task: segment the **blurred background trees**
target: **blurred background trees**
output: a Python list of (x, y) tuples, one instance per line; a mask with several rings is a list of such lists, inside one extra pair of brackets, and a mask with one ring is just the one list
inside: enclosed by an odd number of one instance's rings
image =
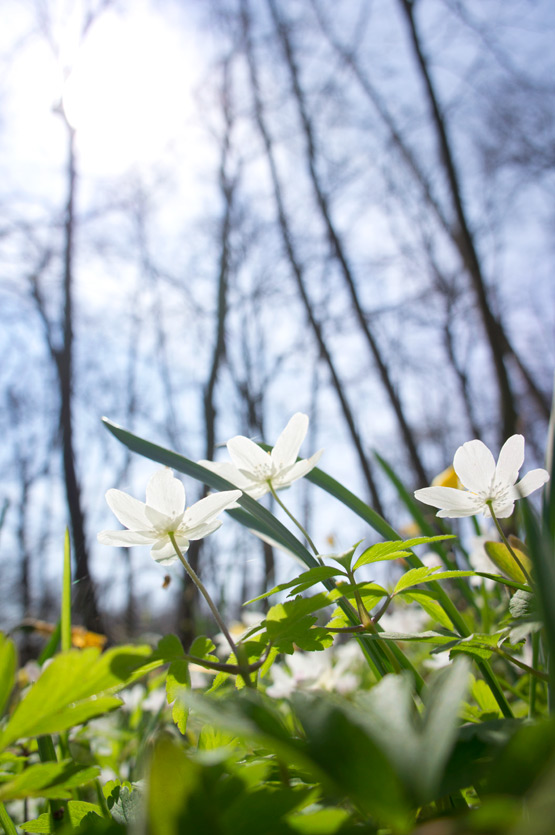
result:
[[(115, 485), (142, 497), (150, 465), (132, 458), (101, 428), (103, 413), (133, 431), (194, 458), (211, 457), (236, 432), (272, 442), (295, 410), (311, 414), (311, 433), (303, 456), (325, 446), (321, 466), (399, 524), (403, 510), (372, 452), (379, 451), (413, 490), (449, 464), (457, 444), (476, 436), (495, 447), (516, 430), (526, 436), (530, 462), (541, 462), (551, 397), (553, 361), (555, 98), (553, 42), (555, 10), (549, 0), (472, 2), (453, 0), (223, 0), (151, 3), (35, 1), (9, 4), (12, 19), (2, 37), (0, 247), (2, 486), (0, 491), (2, 610), (9, 626), (28, 616), (54, 618), (64, 526), (70, 524), (74, 548), (77, 614), (88, 627), (114, 635), (146, 628), (160, 617), (189, 636), (202, 612), (177, 573), (170, 586), (144, 550), (115, 555), (95, 542), (98, 529), (113, 526), (102, 495)], [(230, 613), (289, 569), (272, 550), (229, 525), (189, 555)], [(321, 550), (346, 547), (369, 532), (328, 514), (324, 499), (297, 483), (287, 500), (305, 517)], [(96, 39), (99, 57), (88, 76), (99, 83), (115, 38), (116, 55), (104, 94), (107, 115), (97, 108), (95, 135), (87, 119), (87, 88), (76, 84), (83, 52)], [(109, 90), (127, 70), (128, 89), (110, 105)], [(81, 124), (64, 96), (72, 81), (81, 110)], [(198, 484), (186, 484), (190, 503), (202, 495)], [(117, 152), (126, 124), (134, 128)], [(137, 69), (131, 46), (139, 38)], [(142, 120), (134, 123), (133, 96)], [(42, 83), (50, 72), (59, 85)]]

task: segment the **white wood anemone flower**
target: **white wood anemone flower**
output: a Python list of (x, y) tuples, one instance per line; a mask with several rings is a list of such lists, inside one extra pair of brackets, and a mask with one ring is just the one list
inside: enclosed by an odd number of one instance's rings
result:
[(550, 479), (546, 470), (540, 468), (532, 470), (517, 482), (519, 472), (524, 460), (524, 436), (517, 434), (510, 437), (503, 445), (496, 465), (493, 455), (484, 443), (479, 440), (473, 440), (465, 443), (457, 449), (452, 466), (465, 490), (442, 486), (434, 486), (416, 490), (414, 494), (417, 499), (424, 503), (440, 509), (437, 517), (450, 518), (472, 516), (482, 512), (485, 517), (491, 517), (491, 508), (496, 518), (507, 518), (513, 513), (515, 501), (530, 494), (541, 487)]
[(319, 451), (307, 459), (297, 460), (298, 453), (308, 431), (309, 417), (304, 414), (296, 412), (278, 438), (271, 452), (267, 452), (247, 437), (238, 435), (227, 441), (227, 448), (232, 462), (216, 462), (201, 460), (199, 464), (211, 470), (238, 487), (252, 498), (257, 499), (271, 491), (289, 487), (292, 483), (308, 474), (316, 465), (323, 451)]
[(182, 553), (188, 550), (190, 540), (201, 539), (218, 529), (222, 523), (216, 516), (234, 504), (241, 496), (241, 490), (223, 491), (211, 495), (186, 508), (184, 486), (173, 474), (171, 468), (165, 467), (151, 477), (146, 488), (146, 503), (140, 501), (121, 490), (111, 489), (106, 492), (106, 501), (117, 518), (128, 530), (102, 531), (96, 537), (101, 544), (122, 547), (131, 547), (137, 545), (151, 545), (151, 554), (154, 560), (163, 565), (168, 565), (179, 559), (168, 534), (173, 533), (176, 542)]

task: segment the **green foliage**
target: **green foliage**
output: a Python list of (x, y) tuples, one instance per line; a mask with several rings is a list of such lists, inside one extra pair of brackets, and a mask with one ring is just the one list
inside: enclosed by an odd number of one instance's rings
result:
[(1, 716), (7, 704), (14, 685), (16, 666), (16, 652), (14, 642), (0, 632), (0, 716)]
[(391, 560), (403, 557), (410, 556), (410, 551), (406, 550), (424, 544), (428, 545), (433, 543), (456, 538), (452, 535), (446, 535), (437, 536), (427, 536), (415, 538), (407, 540), (397, 540), (389, 542), (378, 543), (365, 550), (360, 556), (354, 566), (355, 570), (364, 565), (384, 560)]
[(0, 783), (0, 800), (4, 802), (32, 797), (39, 797), (63, 799), (69, 799), (72, 795), (72, 790), (77, 786), (84, 785), (97, 777), (99, 773), (98, 768), (78, 766), (69, 759), (58, 763), (42, 763), (30, 766), (13, 778)]
[(333, 637), (323, 628), (314, 627), (317, 618), (311, 614), (331, 604), (328, 595), (320, 594), (309, 598), (298, 597), (293, 600), (272, 607), (267, 614), (265, 621), (266, 631), (269, 639), (278, 651), (292, 654), (294, 650), (293, 643), (303, 650), (322, 650), (333, 643)]
[(119, 707), (122, 701), (106, 693), (113, 693), (160, 664), (160, 660), (151, 661), (152, 653), (149, 647), (122, 646), (100, 654), (98, 649), (72, 650), (58, 655), (43, 671), (37, 682), (31, 686), (25, 696), (17, 706), (0, 736), (0, 751), (18, 739), (60, 732)]
[[(71, 826), (75, 828), (79, 826), (85, 817), (90, 815), (101, 818), (101, 809), (97, 805), (82, 801), (69, 801), (67, 807)], [(56, 831), (53, 826), (50, 814), (46, 813), (33, 820), (28, 821), (19, 825), (22, 830), (32, 833), (51, 833)]]

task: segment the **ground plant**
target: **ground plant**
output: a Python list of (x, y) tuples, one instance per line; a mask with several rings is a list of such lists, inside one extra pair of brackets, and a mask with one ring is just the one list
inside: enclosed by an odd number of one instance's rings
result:
[[(481, 441), (471, 439), (456, 451), (452, 465), (429, 487), (410, 493), (383, 457), (377, 459), (413, 520), (413, 529), (404, 535), (356, 495), (317, 466), (321, 453), (299, 459), (309, 417), (297, 412), (271, 448), (239, 435), (228, 441), (229, 462), (195, 461), (149, 442), (106, 420), (106, 428), (128, 449), (162, 465), (147, 482), (145, 501), (111, 488), (105, 498), (123, 528), (98, 533), (99, 542), (111, 547), (147, 546), (160, 566), (179, 562), (205, 602), (214, 621), (213, 637), (198, 634), (187, 648), (176, 635), (166, 635), (156, 644), (103, 646), (102, 638), (73, 625), (70, 541), (66, 534), (60, 621), (36, 661), (18, 666), (15, 635), (0, 635), (0, 821), (7, 834), (48, 832), (249, 835), (380, 835), (494, 833), (550, 835), (555, 828), (555, 562), (555, 495), (552, 478), (553, 422), (544, 469), (531, 470), (518, 480), (526, 456), (523, 436), (508, 437), (497, 460)], [(219, 528), (224, 514), (303, 564), (294, 578), (245, 603), (243, 624), (227, 623), (210, 592), (210, 578), (200, 577), (186, 557), (190, 542), (209, 536)], [(319, 539), (290, 512), (285, 490), (304, 478), (363, 521), (368, 536), (342, 553), (321, 553), (313, 541)], [(201, 482), (213, 492), (188, 508), (181, 474)], [(270, 493), (279, 518), (259, 500)]]

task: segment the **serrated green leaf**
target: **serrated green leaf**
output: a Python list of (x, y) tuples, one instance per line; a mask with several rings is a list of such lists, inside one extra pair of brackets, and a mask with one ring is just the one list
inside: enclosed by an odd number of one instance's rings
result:
[(218, 661), (219, 659), (213, 654), (216, 646), (212, 640), (205, 636), (197, 636), (190, 647), (188, 654), (201, 658), (206, 658), (212, 661)]
[(74, 788), (88, 783), (97, 778), (100, 773), (98, 767), (85, 767), (77, 765), (69, 760), (56, 763), (51, 762), (37, 764), (30, 766), (12, 779), (0, 784), (0, 801), (4, 802), (32, 797), (41, 797), (55, 799), (68, 799), (72, 797), (71, 793)]
[(281, 651), (290, 654), (294, 651), (294, 644), (305, 650), (323, 650), (328, 643), (329, 635), (325, 630), (313, 627), (317, 619), (313, 613), (329, 605), (330, 601), (329, 597), (323, 593), (309, 598), (298, 598), (273, 606), (269, 611), (266, 617), (265, 624), (268, 637), (272, 644)]
[[(70, 800), (67, 805), (70, 823), (74, 828), (78, 827), (85, 815), (93, 814), (102, 819), (102, 810), (98, 805), (87, 802)], [(51, 817), (49, 813), (44, 813), (36, 819), (19, 824), (19, 828), (27, 832), (36, 833), (50, 833), (56, 831), (52, 826)]]
[(473, 576), (475, 572), (471, 571), (448, 570), (444, 571), (438, 570), (442, 567), (434, 567), (430, 568), (424, 567), (409, 570), (400, 578), (395, 587), (391, 595), (395, 595), (403, 590), (423, 583), (432, 582), (443, 579), (460, 578), (469, 576)]
[(173, 634), (169, 634), (165, 636), (158, 642), (156, 650), (156, 655), (165, 662), (183, 659), (184, 654), (184, 648), (179, 638)]
[(426, 536), (405, 540), (397, 540), (379, 543), (371, 546), (360, 556), (354, 566), (354, 570), (358, 569), (360, 566), (384, 560), (390, 560), (410, 555), (408, 550), (422, 544), (428, 544), (455, 538), (453, 535), (447, 535), (437, 536)]
[(179, 660), (171, 663), (167, 673), (166, 684), (166, 692), (168, 704), (173, 702), (172, 711), (172, 717), (181, 734), (185, 734), (188, 715), (188, 709), (185, 705), (182, 698), (184, 692), (190, 689), (190, 678), (187, 661)]
[(400, 597), (409, 602), (414, 602), (421, 606), (430, 617), (446, 629), (450, 631), (454, 631), (454, 626), (451, 620), (437, 600), (434, 592), (429, 590), (405, 590), (399, 593)]
[(13, 641), (0, 632), (0, 716), (1, 716), (8, 702), (14, 684), (16, 665), (16, 651)]
[(285, 583), (279, 584), (268, 591), (251, 600), (247, 601), (244, 605), (248, 605), (259, 601), (279, 592), (292, 589), (292, 594), (296, 594), (306, 590), (316, 584), (332, 577), (340, 575), (346, 576), (342, 570), (331, 566), (324, 566), (318, 565), (302, 573), (295, 578)]
[(141, 823), (144, 819), (144, 799), (140, 790), (136, 787), (131, 787), (124, 785), (119, 788), (116, 801), (110, 806), (110, 812), (114, 820), (119, 823), (132, 827)]
[(29, 689), (13, 713), (0, 738), (0, 750), (18, 739), (63, 731), (119, 706), (120, 700), (106, 696), (95, 698), (101, 694), (117, 691), (162, 663), (159, 659), (152, 661), (153, 655), (150, 647), (114, 647), (101, 655), (98, 649), (73, 650), (57, 655), (42, 672), (39, 678)]
[[(356, 587), (366, 608), (370, 610), (385, 597), (388, 597), (388, 592), (382, 587), (375, 583), (358, 583)], [(336, 591), (349, 600), (355, 600), (355, 593), (352, 585), (345, 583), (341, 583), (336, 586)]]

